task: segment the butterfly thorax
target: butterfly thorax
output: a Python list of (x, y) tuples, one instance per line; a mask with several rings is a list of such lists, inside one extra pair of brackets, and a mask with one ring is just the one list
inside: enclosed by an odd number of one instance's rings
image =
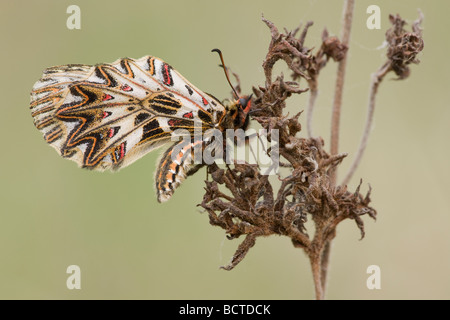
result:
[(226, 100), (222, 102), (222, 103), (226, 111), (219, 125), (219, 129), (224, 131), (227, 129), (241, 129), (246, 130), (249, 124), (249, 120), (248, 113), (250, 109), (251, 105), (251, 96), (245, 96), (236, 101)]

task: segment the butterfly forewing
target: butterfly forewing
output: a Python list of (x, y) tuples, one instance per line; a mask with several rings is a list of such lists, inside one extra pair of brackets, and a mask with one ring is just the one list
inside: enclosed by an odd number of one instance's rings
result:
[(35, 125), (44, 135), (45, 140), (53, 146), (61, 155), (77, 162), (80, 166), (99, 170), (120, 168), (130, 164), (155, 148), (170, 141), (172, 132), (177, 129), (186, 129), (193, 133), (195, 123), (200, 123), (203, 130), (216, 126), (225, 112), (224, 107), (217, 100), (197, 89), (168, 64), (158, 58), (147, 56), (137, 60), (125, 58), (112, 63), (93, 66), (83, 65), (71, 65), (59, 66), (46, 69), (42, 77), (34, 86), (31, 95), (31, 110)]

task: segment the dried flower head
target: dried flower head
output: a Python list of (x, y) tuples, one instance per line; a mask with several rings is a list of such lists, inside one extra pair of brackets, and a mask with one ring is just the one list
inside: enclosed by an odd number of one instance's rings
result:
[(320, 50), (319, 53), (322, 52), (327, 58), (327, 59), (331, 58), (335, 61), (341, 61), (344, 57), (348, 49), (348, 47), (341, 42), (336, 36), (329, 36), (327, 29), (324, 29), (323, 33), (322, 34), (322, 45)]
[(280, 33), (274, 24), (263, 17), (262, 19), (270, 29), (272, 38), (268, 49), (268, 53), (263, 63), (263, 66), (267, 81), (271, 82), (272, 70), (273, 65), (279, 60), (284, 60), (291, 70), (293, 80), (297, 80), (302, 77), (309, 82), (315, 81), (321, 69), (326, 65), (327, 61), (331, 58), (335, 61), (339, 61), (343, 59), (348, 49), (336, 36), (329, 36), (328, 32), (325, 28), (322, 34), (322, 44), (319, 50), (313, 56), (312, 50), (304, 45), (308, 30), (313, 25), (313, 21), (308, 21), (301, 32), (298, 38), (296, 36), (301, 29), (301, 25), (291, 32), (285, 29), (285, 33)]
[(388, 46), (387, 56), (390, 62), (390, 66), (399, 78), (403, 79), (409, 76), (410, 72), (409, 68), (407, 65), (411, 63), (418, 63), (417, 55), (424, 49), (424, 42), (422, 38), (422, 30), (420, 26), (423, 19), (422, 13), (420, 11), (419, 18), (412, 24), (412, 32), (407, 32), (404, 28), (406, 22), (397, 14), (396, 16), (390, 15), (389, 19), (393, 26), (386, 32), (386, 39)]

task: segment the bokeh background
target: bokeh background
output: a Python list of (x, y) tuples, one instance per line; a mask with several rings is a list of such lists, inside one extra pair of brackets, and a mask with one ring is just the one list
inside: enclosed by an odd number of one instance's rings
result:
[[(48, 146), (33, 125), (29, 110), (29, 92), (45, 67), (62, 64), (111, 62), (121, 57), (137, 58), (150, 54), (164, 59), (198, 87), (220, 98), (230, 98), (230, 90), (211, 48), (221, 47), (228, 65), (241, 76), (243, 92), (250, 92), (253, 85), (263, 85), (264, 77), (261, 66), (270, 40), (269, 30), (261, 20), (262, 14), (279, 27), (293, 29), (302, 21), (314, 20), (305, 45), (318, 48), (322, 30), (326, 26), (331, 34), (340, 35), (342, 1), (309, 0), (278, 1), (152, 1), (12, 1), (0, 0), (1, 67), (0, 88), (0, 131), (2, 140), (0, 166), (0, 299), (310, 299), (314, 297), (309, 261), (301, 250), (295, 249), (286, 237), (260, 238), (242, 263), (230, 273), (218, 268), (227, 263), (241, 240), (228, 241), (222, 229), (209, 226), (207, 215), (196, 206), (202, 198), (205, 173), (201, 172), (187, 180), (168, 203), (158, 205), (154, 192), (153, 171), (160, 151), (150, 154), (118, 173), (99, 173), (79, 169), (74, 162), (62, 159)], [(363, 193), (371, 184), (373, 205), (378, 211), (378, 221), (366, 220), (366, 239), (359, 241), (360, 234), (353, 221), (346, 221), (339, 226), (332, 253), (327, 295), (328, 299), (450, 299), (450, 177), (449, 162), (450, 114), (448, 18), (450, 3), (445, 1), (358, 1), (356, 5), (344, 96), (340, 150), (351, 153), (340, 168), (341, 178), (352, 161), (364, 124), (370, 76), (384, 61), (385, 49), (381, 48), (385, 31), (389, 26), (388, 13), (398, 13), (410, 23), (418, 17), (417, 8), (423, 9), (425, 46), (419, 66), (413, 65), (411, 77), (404, 81), (394, 81), (392, 74), (380, 86), (374, 127), (364, 159), (350, 186), (353, 190), (360, 177), (364, 180)], [(322, 73), (314, 123), (315, 131), (328, 142), (336, 64), (331, 63)], [(372, 4), (380, 5), (382, 17), (381, 30), (368, 30), (366, 8)], [(373, 263), (381, 267), (381, 290), (367, 290), (367, 267)], [(66, 29), (67, 7), (76, 3), (81, 9), (81, 30)], [(81, 290), (68, 290), (66, 268), (73, 263), (81, 268)], [(306, 94), (290, 99), (290, 113), (305, 109), (307, 98)], [(288, 72), (280, 61), (276, 70)]]

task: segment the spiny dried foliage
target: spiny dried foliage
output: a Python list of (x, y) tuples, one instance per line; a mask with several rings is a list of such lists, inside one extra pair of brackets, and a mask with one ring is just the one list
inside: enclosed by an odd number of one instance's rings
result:
[[(263, 175), (257, 164), (237, 164), (224, 170), (213, 164), (207, 167), (213, 181), (206, 181), (206, 192), (200, 205), (208, 212), (211, 225), (222, 227), (230, 239), (245, 236), (229, 264), (222, 268), (232, 270), (244, 257), (259, 236), (282, 235), (290, 237), (294, 246), (304, 249), (309, 256), (319, 256), (327, 242), (335, 237), (337, 224), (346, 219), (353, 219), (364, 238), (364, 227), (362, 216), (367, 215), (375, 219), (377, 211), (370, 206), (370, 191), (365, 195), (360, 194), (360, 186), (353, 192), (349, 191), (346, 186), (335, 186), (330, 181), (330, 172), (343, 161), (347, 154), (330, 155), (324, 149), (324, 141), (320, 138), (301, 138), (296, 135), (302, 130), (299, 121), (300, 112), (291, 117), (283, 112), (288, 98), (294, 94), (300, 94), (308, 90), (300, 88), (297, 82), (284, 80), (283, 74), (272, 79), (273, 67), (278, 60), (284, 60), (291, 71), (293, 80), (303, 78), (310, 84), (315, 81), (319, 72), (330, 58), (337, 61), (345, 55), (347, 48), (335, 37), (330, 37), (325, 29), (323, 33), (322, 44), (314, 55), (311, 49), (305, 47), (304, 43), (307, 32), (312, 23), (308, 22), (298, 37), (295, 36), (301, 28), (280, 33), (273, 23), (263, 18), (272, 35), (267, 55), (263, 63), (264, 72), (266, 77), (265, 85), (254, 88), (253, 119), (269, 132), (273, 129), (277, 129), (279, 133), (279, 152), (283, 175), (273, 176)], [(308, 233), (304, 223), (310, 218), (314, 223), (315, 231), (313, 236)], [(271, 141), (270, 133), (266, 139)]]
[(329, 36), (328, 32), (325, 28), (322, 34), (322, 44), (319, 50), (313, 55), (311, 49), (304, 46), (305, 39), (309, 28), (313, 25), (313, 21), (308, 21), (302, 31), (299, 37), (296, 38), (297, 33), (301, 30), (301, 26), (292, 31), (287, 31), (280, 33), (274, 24), (263, 17), (262, 19), (270, 29), (272, 38), (269, 47), (267, 56), (263, 64), (264, 71), (267, 82), (271, 82), (272, 74), (272, 69), (275, 63), (281, 59), (285, 61), (292, 72), (292, 76), (293, 80), (297, 80), (303, 78), (308, 81), (309, 86), (316, 81), (320, 71), (331, 57), (335, 61), (339, 61), (343, 59), (348, 49), (336, 36)]
[(386, 40), (388, 44), (388, 49), (387, 53), (388, 61), (386, 65), (388, 68), (395, 72), (397, 76), (401, 79), (407, 78), (409, 76), (410, 72), (408, 65), (412, 63), (416, 64), (419, 63), (417, 56), (424, 48), (424, 43), (422, 37), (422, 32), (421, 25), (423, 18), (423, 14), (419, 11), (419, 17), (412, 25), (412, 32), (409, 32), (404, 29), (406, 22), (397, 14), (396, 16), (390, 15), (389, 19), (393, 26), (386, 32)]

